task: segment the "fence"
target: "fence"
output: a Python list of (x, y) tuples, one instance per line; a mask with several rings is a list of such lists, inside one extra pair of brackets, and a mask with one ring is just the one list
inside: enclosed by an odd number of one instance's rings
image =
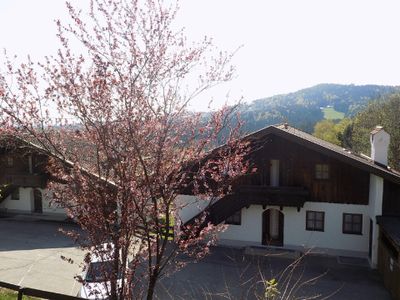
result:
[(22, 300), (23, 296), (31, 296), (45, 299), (56, 300), (83, 300), (83, 298), (72, 296), (57, 293), (40, 290), (31, 288), (23, 287), (21, 287), (21, 286), (0, 281), (0, 287), (1, 287), (19, 292), (18, 293), (18, 297), (17, 298), (18, 300)]

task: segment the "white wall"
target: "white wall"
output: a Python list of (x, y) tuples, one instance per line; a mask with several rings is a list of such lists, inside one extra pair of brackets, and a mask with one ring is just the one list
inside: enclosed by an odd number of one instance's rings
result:
[(12, 200), (10, 195), (3, 201), (0, 204), (0, 208), (3, 209), (17, 210), (30, 212), (33, 210), (31, 198), (33, 197), (32, 192), (32, 188), (19, 188), (19, 191), (20, 195), (19, 200)]
[(209, 200), (200, 199), (195, 196), (185, 195), (179, 195), (176, 199), (176, 204), (178, 216), (182, 222), (183, 223), (187, 222), (189, 220), (205, 209), (208, 204), (209, 204)]
[(380, 177), (370, 173), (369, 197), (369, 216), (373, 222), (372, 241), (372, 245), (371, 266), (375, 269), (377, 265), (378, 253), (378, 248), (379, 228), (376, 222), (376, 216), (382, 215), (383, 192), (384, 188), (384, 180)]
[(248, 209), (244, 208), (240, 211), (242, 212), (241, 219), (241, 225), (228, 225), (228, 227), (225, 231), (218, 234), (219, 239), (234, 240), (238, 240), (251, 242), (255, 244), (261, 244), (262, 232), (262, 207), (257, 205), (251, 205)]
[[(0, 209), (5, 209), (11, 211), (18, 212), (29, 213), (33, 212), (34, 208), (34, 203), (33, 188), (21, 188), (20, 186), (19, 190), (20, 196), (19, 200), (12, 200), (10, 194), (0, 205)], [(65, 210), (62, 208), (50, 203), (51, 195), (47, 190), (43, 189), (39, 189), (42, 193), (42, 206), (44, 214), (51, 214), (66, 215)]]
[(42, 193), (42, 201), (43, 213), (59, 214), (66, 215), (66, 214), (65, 210), (54, 203), (51, 203), (52, 192), (48, 190), (40, 189)]
[(370, 174), (369, 196), (369, 212), (370, 216), (375, 216), (380, 215), (382, 214), (383, 192), (384, 186), (384, 182), (383, 178), (380, 177), (373, 174)]
[[(303, 208), (298, 213), (297, 208), (288, 207), (284, 207), (282, 211), (284, 215), (284, 247), (313, 247), (340, 250), (344, 250), (354, 252), (361, 252), (366, 255), (368, 251), (369, 217), (367, 205), (355, 205), (312, 202), (306, 202)], [(251, 205), (248, 209), (242, 208), (242, 225), (228, 225), (227, 230), (219, 234), (220, 243), (227, 244), (232, 244), (232, 241), (247, 241), (251, 244), (256, 244), (261, 245), (262, 235), (262, 216), (263, 210), (261, 205)], [(363, 214), (363, 222), (362, 235), (346, 234), (342, 234), (342, 223), (343, 213), (358, 213)], [(325, 231), (323, 232), (305, 230), (306, 216), (306, 210), (325, 211)], [(275, 208), (279, 209), (279, 207), (267, 207), (266, 209), (271, 208)]]
[(371, 149), (371, 159), (384, 165), (387, 165), (388, 161), (388, 149), (390, 142), (390, 136), (387, 132), (382, 129), (381, 129), (374, 133), (371, 133), (370, 137)]
[[(298, 213), (296, 208), (286, 207), (283, 211), (285, 216), (284, 233), (284, 245), (299, 245), (307, 247), (314, 247), (361, 252), (368, 252), (369, 219), (368, 212), (368, 206), (364, 205), (342, 204), (328, 203), (306, 202), (303, 208)], [(350, 234), (342, 234), (343, 213), (354, 213), (363, 214), (362, 235)], [(307, 210), (321, 211), (325, 212), (325, 221), (324, 232), (314, 231), (305, 231), (306, 215)]]

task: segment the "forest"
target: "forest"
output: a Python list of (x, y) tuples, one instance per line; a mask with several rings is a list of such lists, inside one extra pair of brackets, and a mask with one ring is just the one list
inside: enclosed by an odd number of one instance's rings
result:
[(353, 117), (359, 112), (366, 108), (370, 102), (394, 93), (400, 91), (399, 87), (392, 86), (372, 85), (360, 85), (320, 84), (315, 86), (297, 91), (292, 93), (274, 96), (255, 100), (249, 103), (241, 104), (239, 107), (240, 116), (244, 122), (244, 131), (251, 132), (260, 129), (269, 125), (286, 122), (295, 127), (310, 133), (313, 132), (315, 124), (326, 117), (335, 120), (336, 115), (339, 118)]
[(358, 153), (363, 153), (370, 156), (370, 147), (369, 134), (374, 128), (377, 125), (383, 126), (386, 131), (390, 134), (391, 139), (388, 156), (390, 167), (400, 171), (400, 93), (395, 94), (387, 95), (369, 103), (366, 108), (360, 111), (354, 116), (340, 120), (322, 120), (315, 125), (313, 134), (318, 137)]

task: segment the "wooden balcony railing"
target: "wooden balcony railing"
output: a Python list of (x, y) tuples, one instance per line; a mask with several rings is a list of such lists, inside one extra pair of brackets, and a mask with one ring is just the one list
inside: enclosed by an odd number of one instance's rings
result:
[[(244, 207), (247, 207), (251, 205), (274, 206), (285, 207), (296, 207), (298, 211), (302, 206), (303, 208), (305, 202), (309, 200), (309, 192), (307, 189), (300, 187), (287, 187), (281, 186), (278, 187), (264, 186), (243, 185), (236, 188), (232, 194), (227, 195), (216, 201), (205, 209), (208, 214), (205, 223), (210, 222), (217, 225), (238, 210)], [(200, 213), (185, 224), (190, 224), (203, 213)]]
[(0, 184), (7, 184), (15, 186), (24, 187), (44, 187), (46, 183), (46, 177), (45, 175), (33, 174), (12, 174), (14, 175), (6, 174), (8, 175), (4, 175), (0, 176)]

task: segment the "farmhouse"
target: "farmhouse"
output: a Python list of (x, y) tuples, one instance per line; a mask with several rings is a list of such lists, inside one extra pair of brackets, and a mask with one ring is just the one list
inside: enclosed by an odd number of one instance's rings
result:
[[(219, 243), (223, 245), (246, 246), (268, 246), (299, 250), (311, 248), (315, 251), (329, 254), (362, 257), (368, 258), (372, 268), (378, 267), (390, 281), (394, 274), (400, 274), (398, 266), (400, 262), (400, 174), (387, 166), (387, 152), (390, 139), (389, 135), (380, 127), (371, 132), (371, 157), (355, 154), (350, 151), (321, 140), (285, 124), (265, 128), (244, 137), (253, 146), (248, 158), (251, 164), (257, 168), (256, 172), (242, 176), (237, 180), (232, 193), (211, 203), (197, 199), (189, 194), (180, 196), (178, 200), (185, 204), (178, 215), (184, 225), (193, 222), (202, 212), (208, 212), (206, 222), (228, 224), (227, 229), (219, 234)], [(51, 195), (45, 188), (50, 176), (46, 172), (47, 157), (33, 148), (22, 145), (18, 147), (9, 147), (4, 142), (0, 146), (0, 212), (32, 214), (50, 218), (66, 218), (65, 209), (51, 204)]]
[(58, 219), (66, 218), (66, 214), (64, 209), (51, 203), (51, 195), (49, 191), (45, 189), (49, 176), (46, 171), (47, 156), (46, 156), (35, 150), (35, 148), (22, 141), (16, 141), (12, 138), (6, 137), (1, 140), (0, 149), (0, 213), (17, 214), (28, 214), (39, 215), (44, 218), (53, 218)]
[(371, 132), (371, 157), (360, 155), (319, 139), (285, 124), (265, 128), (245, 137), (251, 144), (253, 149), (249, 157), (251, 164), (257, 166), (257, 172), (240, 177), (232, 193), (211, 203), (204, 200), (199, 200), (190, 195), (182, 195), (179, 200), (184, 205), (179, 214), (183, 224), (189, 224), (204, 212), (209, 213), (206, 222), (229, 224), (227, 229), (219, 234), (219, 243), (238, 246), (261, 245), (294, 249), (313, 248), (314, 251), (335, 255), (366, 257), (373, 268), (377, 267), (380, 226), (377, 222), (377, 217), (400, 215), (400, 174), (387, 166), (387, 152), (390, 139), (389, 135), (380, 127)]

